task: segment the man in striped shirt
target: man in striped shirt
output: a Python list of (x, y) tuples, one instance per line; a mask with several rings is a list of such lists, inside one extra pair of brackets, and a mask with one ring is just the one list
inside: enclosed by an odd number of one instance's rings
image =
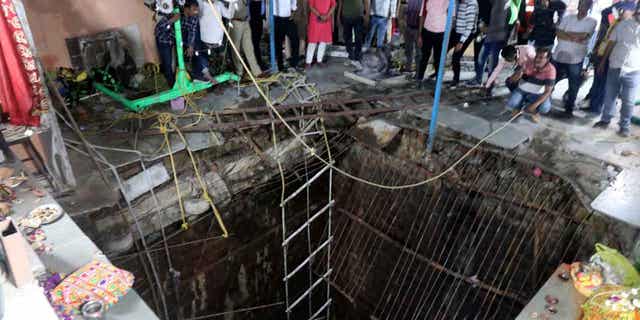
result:
[(539, 122), (539, 113), (546, 113), (550, 111), (551, 107), (551, 103), (550, 98), (555, 84), (556, 74), (556, 69), (550, 61), (550, 49), (545, 47), (536, 48), (536, 55), (534, 61), (530, 61), (522, 67), (518, 67), (516, 72), (507, 80), (511, 82), (518, 82), (518, 87), (514, 89), (507, 103), (507, 107), (513, 110), (514, 115), (518, 114), (526, 103), (525, 111), (532, 114), (532, 121)]
[(452, 67), (454, 74), (452, 85), (452, 87), (456, 87), (460, 79), (460, 74), (461, 68), (460, 61), (465, 51), (477, 36), (476, 28), (478, 19), (479, 9), (477, 0), (460, 0), (457, 8), (455, 30), (449, 45), (455, 47), (452, 59)]

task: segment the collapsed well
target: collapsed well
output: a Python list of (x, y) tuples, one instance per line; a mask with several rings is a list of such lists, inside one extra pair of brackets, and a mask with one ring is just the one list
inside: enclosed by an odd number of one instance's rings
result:
[[(402, 190), (388, 190), (358, 182), (336, 173), (333, 182), (334, 207), (332, 224), (331, 271), (332, 318), (340, 319), (513, 319), (560, 263), (586, 257), (598, 237), (591, 225), (592, 214), (584, 208), (570, 183), (546, 171), (539, 174), (535, 166), (515, 156), (510, 157), (484, 150), (477, 150), (448, 174), (434, 182)], [(182, 291), (179, 305), (184, 315), (236, 309), (243, 305), (267, 305), (284, 300), (282, 241), (280, 211), (281, 183), (279, 174), (251, 192), (242, 195), (232, 202), (231, 227), (235, 239), (208, 243), (199, 250), (174, 248), (174, 255), (181, 256), (174, 264), (180, 275)], [(410, 130), (404, 130), (385, 148), (370, 145), (345, 133), (332, 137), (331, 145), (339, 167), (362, 178), (384, 185), (403, 185), (422, 181), (443, 171), (470, 149), (454, 141), (439, 141), (432, 157), (425, 162), (422, 155), (424, 135)], [(328, 187), (325, 173), (304, 195), (287, 207), (286, 230), (293, 230), (327, 202)], [(318, 220), (311, 230), (311, 242), (302, 237), (291, 244), (287, 254), (288, 263), (295, 266), (309, 256), (309, 248), (326, 241), (326, 220)], [(304, 292), (327, 271), (326, 249), (311, 260), (310, 267), (291, 279), (291, 296), (295, 297)], [(285, 194), (293, 191), (322, 168), (323, 164), (302, 158), (296, 169), (286, 173)], [(306, 319), (325, 302), (326, 290), (319, 287), (289, 314), (290, 319)], [(285, 307), (279, 304), (265, 309), (234, 314), (230, 319), (284, 319)], [(205, 225), (181, 237), (180, 241), (203, 237), (208, 231)], [(238, 254), (230, 254), (236, 249), (245, 250)], [(167, 290), (171, 302), (171, 290)]]

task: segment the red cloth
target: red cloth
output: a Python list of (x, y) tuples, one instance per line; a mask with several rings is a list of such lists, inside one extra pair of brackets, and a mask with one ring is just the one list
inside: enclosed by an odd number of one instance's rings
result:
[[(310, 11), (309, 16), (307, 32), (307, 43), (317, 43), (321, 42), (328, 43), (332, 43), (332, 23), (333, 17), (329, 17), (326, 21), (320, 21), (317, 16)], [(309, 0), (308, 4), (315, 9), (321, 14), (328, 14), (331, 8), (335, 6), (337, 2), (334, 0)]]
[(40, 110), (47, 104), (44, 91), (35, 60), (19, 19), (16, 13), (12, 0), (0, 0), (1, 11), (0, 16), (0, 103), (2, 111), (10, 114), (12, 124), (16, 125), (39, 126), (40, 122), (39, 116), (33, 114), (36, 109)]

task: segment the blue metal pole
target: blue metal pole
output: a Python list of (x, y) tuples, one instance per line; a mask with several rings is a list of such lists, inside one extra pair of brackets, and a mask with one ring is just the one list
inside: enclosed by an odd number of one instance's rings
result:
[(440, 61), (437, 73), (437, 78), (431, 118), (430, 123), (427, 147), (427, 152), (431, 153), (433, 149), (437, 128), (437, 124), (443, 80), (444, 70), (448, 48), (449, 40), (451, 32), (451, 28), (453, 12), (455, 9), (455, 4), (454, 0), (449, 0), (444, 37), (442, 45), (442, 49), (440, 55)]
[(275, 43), (275, 35), (274, 14), (274, 10), (275, 0), (269, 0), (269, 8), (268, 12), (269, 26), (270, 60), (272, 72), (278, 72), (278, 68), (276, 60)]

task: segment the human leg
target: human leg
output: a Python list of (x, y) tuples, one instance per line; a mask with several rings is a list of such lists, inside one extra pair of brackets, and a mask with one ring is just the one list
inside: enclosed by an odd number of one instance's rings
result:
[(507, 102), (507, 108), (516, 111), (522, 109), (522, 105), (524, 100), (524, 94), (520, 89), (516, 88), (511, 94)]
[(260, 75), (262, 72), (261, 68), (256, 58), (254, 49), (253, 47), (251, 29), (249, 23), (245, 21), (240, 23), (242, 31), (241, 34), (241, 45), (247, 64), (251, 71), (254, 76)]
[(405, 30), (404, 36), (405, 48), (405, 52), (406, 70), (410, 70), (413, 63), (416, 58), (415, 50), (416, 48), (417, 37), (418, 29), (412, 28), (407, 26)]
[(613, 117), (617, 98), (620, 91), (620, 69), (610, 68), (607, 76), (605, 92), (604, 105), (600, 121), (605, 123), (609, 123)]
[(354, 49), (354, 45), (353, 34), (354, 26), (353, 19), (348, 17), (342, 17), (343, 38), (345, 42), (345, 46), (348, 56), (350, 60), (355, 60)]
[[(238, 48), (241, 55), (243, 51), (242, 44), (242, 34), (243, 30), (240, 21), (233, 21), (233, 26), (230, 30), (231, 41), (233, 41), (234, 45)], [(244, 75), (244, 69), (241, 62), (241, 57), (239, 57), (235, 54), (232, 54), (232, 59), (236, 73), (236, 74), (240, 76)]]
[(634, 107), (638, 97), (638, 92), (640, 89), (640, 71), (636, 71), (636, 72), (621, 74), (620, 78), (621, 80), (621, 90), (620, 94), (621, 102), (620, 119), (619, 123), (621, 131), (625, 130), (629, 131), (630, 122), (633, 112)]
[(361, 60), (363, 44), (364, 36), (364, 20), (362, 16), (356, 18), (353, 25), (354, 35), (354, 60), (359, 61)]
[(324, 42), (320, 42), (318, 45), (317, 60), (318, 63), (322, 63), (327, 45), (328, 44)]
[(431, 43), (430, 32), (426, 30), (422, 30), (421, 35), (422, 42), (420, 62), (416, 74), (416, 81), (422, 81), (424, 77), (424, 73), (425, 73), (431, 52), (431, 48), (432, 44)]
[(497, 65), (499, 57), (500, 52), (504, 46), (505, 42), (501, 41), (502, 42), (495, 42), (491, 43), (490, 48), (489, 55), (490, 59), (488, 67), (488, 71), (490, 75), (491, 74)]
[(567, 98), (565, 102), (565, 111), (568, 113), (572, 113), (574, 109), (577, 96), (580, 86), (582, 82), (582, 75), (581, 77), (582, 69), (582, 62), (577, 64), (567, 64), (566, 69), (569, 82), (569, 86)]
[(164, 76), (167, 83), (171, 88), (175, 81), (175, 73), (173, 65), (173, 46), (159, 43), (157, 43), (158, 54), (160, 61), (160, 71)]
[(262, 59), (261, 46), (260, 47), (263, 31), (263, 19), (261, 10), (262, 8), (262, 1), (250, 1), (250, 18), (249, 22), (251, 31), (251, 39), (255, 57), (257, 61), (260, 66), (264, 66), (264, 63)]
[[(453, 79), (453, 83), (456, 84), (458, 83), (460, 79), (461, 65), (461, 60), (465, 50), (471, 42), (468, 38), (463, 44), (463, 46), (460, 50), (456, 51), (454, 50), (452, 57), (452, 70), (454, 74)], [(461, 35), (457, 33), (457, 39), (459, 39), (455, 42), (459, 42)]]
[(434, 59), (433, 64), (435, 72), (437, 73), (439, 69), (440, 60), (441, 56), (441, 52), (443, 47), (444, 33), (434, 33), (432, 34), (433, 40), (433, 44), (432, 48), (433, 48)]
[(311, 65), (313, 61), (314, 54), (317, 46), (317, 43), (308, 43), (307, 46), (305, 61), (306, 65)]
[(281, 71), (284, 71), (283, 52), (283, 45), (285, 37), (286, 28), (287, 24), (285, 20), (288, 18), (284, 18), (275, 16), (274, 19), (274, 29), (275, 47), (275, 51), (278, 69)]
[(298, 29), (296, 24), (292, 19), (287, 19), (287, 25), (286, 36), (290, 39), (291, 53), (291, 67), (298, 67), (300, 52), (299, 54), (300, 45), (300, 41), (298, 33)]
[(595, 73), (593, 82), (592, 87), (590, 92), (589, 111), (595, 114), (602, 114), (604, 100), (606, 89), (606, 83), (607, 79), (606, 76), (609, 70), (608, 62), (604, 62), (606, 63), (604, 72), (601, 74), (597, 72)]
[(374, 15), (373, 14), (370, 18), (369, 27), (368, 33), (367, 33), (364, 45), (364, 48), (368, 48), (371, 47), (373, 39), (376, 33), (382, 18)]
[(478, 61), (478, 62), (475, 67), (475, 72), (476, 74), (475, 81), (480, 84), (482, 83), (484, 76), (484, 72), (485, 68), (489, 55), (489, 43), (485, 41), (482, 46), (479, 54)]
[(208, 69), (208, 56), (206, 48), (201, 41), (197, 41), (195, 46), (196, 54), (192, 58), (192, 78), (201, 80), (205, 79), (203, 72), (204, 70)]
[(379, 23), (377, 30), (376, 38), (377, 48), (382, 48), (384, 44), (385, 36), (386, 38), (387, 24), (389, 19), (387, 18), (382, 18)]

